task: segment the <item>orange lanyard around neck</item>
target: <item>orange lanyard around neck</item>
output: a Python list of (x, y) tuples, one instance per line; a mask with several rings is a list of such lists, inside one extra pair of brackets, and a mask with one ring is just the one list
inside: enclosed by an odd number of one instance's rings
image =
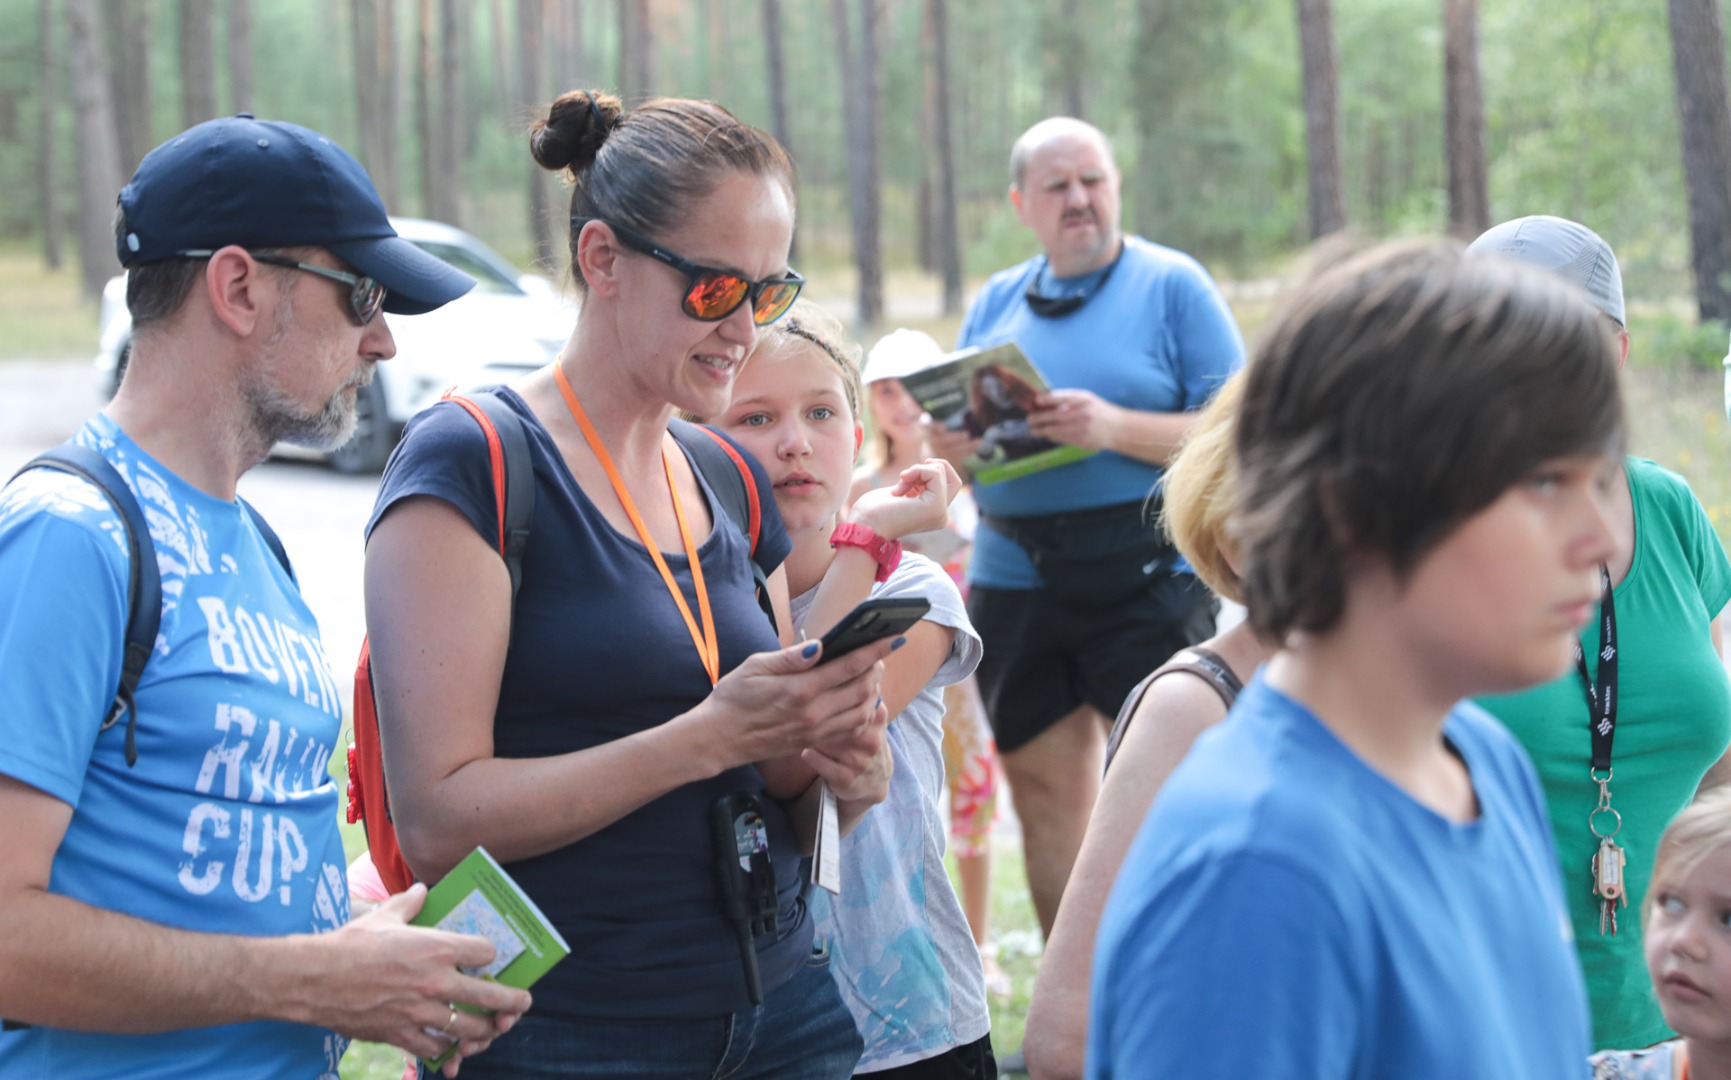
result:
[(611, 457), (575, 394), (561, 366), (553, 364), (554, 377), (571, 414), (578, 424), (589, 446), (603, 467), (616, 494), (643, 545), (648, 551), (687, 626), (703, 666), (713, 686), (719, 679), (718, 637), (699, 557), (681, 505), (668, 452), (663, 445), (662, 459), (684, 552), (689, 563), (702, 622), (700, 629), (680, 588), (639, 513)]

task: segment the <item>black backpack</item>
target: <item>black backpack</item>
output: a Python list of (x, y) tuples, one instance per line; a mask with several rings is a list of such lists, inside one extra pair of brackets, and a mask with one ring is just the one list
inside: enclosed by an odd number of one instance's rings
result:
[[(129, 561), (128, 616), (121, 676), (111, 705), (99, 730), (106, 731), (126, 715), (125, 754), (128, 767), (134, 767), (137, 759), (135, 691), (158, 634), (161, 611), (161, 583), (157, 561), (147, 522), (134, 494), (118, 471), (99, 452), (70, 441), (35, 457), (13, 475), (13, 479), (30, 469), (49, 468), (77, 475), (98, 487), (118, 513), (126, 535)], [(251, 505), (236, 497), (292, 580), (293, 567), (278, 536)]]

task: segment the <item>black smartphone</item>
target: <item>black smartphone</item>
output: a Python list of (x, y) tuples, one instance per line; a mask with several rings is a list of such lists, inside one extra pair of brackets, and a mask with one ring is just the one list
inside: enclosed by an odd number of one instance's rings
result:
[(863, 601), (823, 636), (820, 665), (883, 638), (904, 633), (920, 621), (930, 610), (930, 601), (917, 597), (900, 598), (874, 598)]

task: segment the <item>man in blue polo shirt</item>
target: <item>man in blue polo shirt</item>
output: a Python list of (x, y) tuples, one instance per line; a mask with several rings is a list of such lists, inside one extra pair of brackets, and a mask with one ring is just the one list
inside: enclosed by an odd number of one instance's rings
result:
[(420, 885), (351, 923), (330, 756), (337, 747), (344, 709), (313, 616), (235, 484), (280, 439), (331, 449), (354, 430), (356, 393), (396, 348), (382, 312), (426, 312), (466, 292), (474, 282), (396, 236), (370, 180), (353, 157), (315, 131), (243, 115), (197, 125), (149, 153), (120, 195), (115, 234), (135, 329), (131, 360), (117, 396), (75, 436), (119, 473), (143, 510), (161, 579), (161, 625), (126, 716), (104, 724), (121, 675), (131, 569), (120, 516), (94, 484), (66, 472), (33, 468), (0, 490), (0, 813), (8, 834), (0, 880), (0, 1077), (334, 1077), (349, 1037), (388, 1042), (428, 1057), (459, 1041), (461, 1054), (478, 1053), (528, 1007), (528, 994), (458, 972), (493, 957), (486, 939), (405, 926), (425, 897)]
[[(1011, 150), (1009, 198), (1044, 253), (993, 276), (974, 300), (961, 330), (960, 347), (1016, 342), (1053, 388), (1029, 415), (1034, 434), (1101, 452), (1080, 461), (975, 489), (982, 516), (970, 569), (969, 612), (985, 644), (978, 677), (1022, 828), (1030, 890), (1043, 931), (1049, 932), (1098, 789), (1107, 726), (1134, 684), (1179, 649), (1212, 634), (1216, 603), (1166, 544), (1145, 501), (1158, 489), (1163, 466), (1190, 427), (1196, 411), (1243, 361), (1243, 341), (1226, 303), (1206, 271), (1192, 257), (1120, 231), (1120, 176), (1105, 135), (1080, 120), (1053, 117), (1030, 128)], [(978, 442), (932, 427), (935, 450), (959, 464)]]

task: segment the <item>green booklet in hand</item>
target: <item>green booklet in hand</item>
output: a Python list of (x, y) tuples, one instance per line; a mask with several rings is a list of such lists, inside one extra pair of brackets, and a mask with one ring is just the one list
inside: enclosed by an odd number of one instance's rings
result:
[[(484, 937), (493, 942), (496, 951), (492, 962), (483, 966), (462, 968), (464, 973), (494, 980), (513, 987), (528, 988), (569, 953), (569, 946), (539, 909), (484, 848), (477, 848), (431, 889), (412, 924)], [(426, 1062), (432, 1070), (441, 1067), (454, 1050), (456, 1045)]]
[(987, 485), (1063, 465), (1094, 455), (1097, 450), (1055, 443), (1034, 433), (1029, 418), (1037, 396), (1050, 389), (1045, 379), (1015, 342), (1006, 342), (988, 349), (968, 348), (952, 353), (933, 365), (901, 376), (901, 383), (936, 423), (950, 431), (966, 433), (980, 442), (967, 464), (977, 484)]

